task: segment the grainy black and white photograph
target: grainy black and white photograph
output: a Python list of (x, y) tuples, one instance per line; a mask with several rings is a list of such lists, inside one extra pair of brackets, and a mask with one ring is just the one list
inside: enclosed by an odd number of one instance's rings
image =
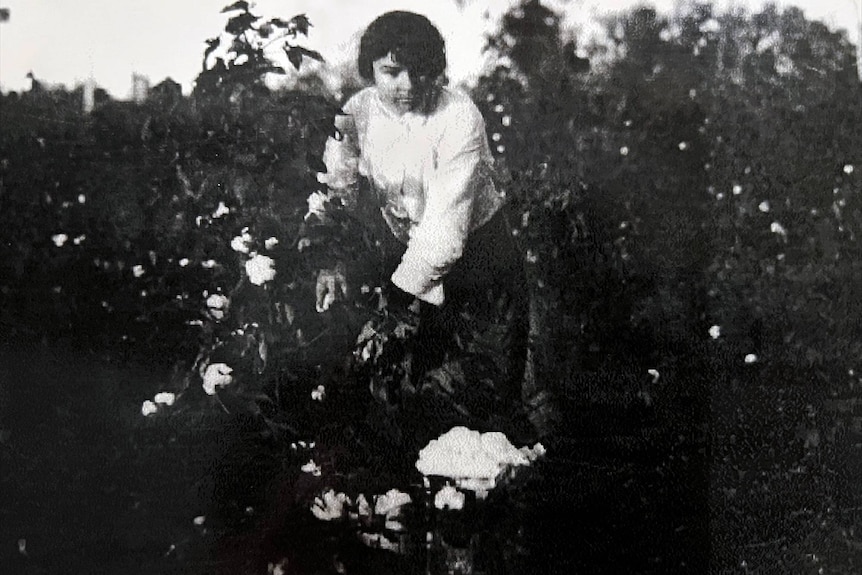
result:
[(855, 575), (862, 569), (862, 0), (725, 1), (543, 0), (281, 0), (115, 1), (0, 0), (0, 573), (11, 575), (509, 575), (536, 574)]

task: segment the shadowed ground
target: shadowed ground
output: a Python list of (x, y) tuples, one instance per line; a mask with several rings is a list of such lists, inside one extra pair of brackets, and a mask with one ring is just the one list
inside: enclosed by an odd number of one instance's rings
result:
[[(0, 499), (0, 561), (6, 573), (266, 573), (266, 565), (289, 551), (280, 545), (315, 545), (315, 541), (287, 537), (284, 519), (279, 520), (282, 464), (277, 451), (249, 422), (216, 411), (209, 416), (141, 417), (140, 402), (165, 388), (170, 373), (166, 366), (114, 365), (104, 360), (63, 349), (35, 346), (3, 347), (0, 378), (4, 396)], [(611, 381), (625, 373), (573, 378), (560, 397), (564, 424), (547, 442), (548, 455), (518, 492), (524, 573), (603, 573), (810, 572), (812, 553), (839, 573), (852, 573), (858, 566), (858, 490), (828, 472), (858, 464), (850, 443), (842, 442), (826, 453), (836, 465), (810, 463), (793, 473), (773, 465), (771, 491), (739, 485), (739, 474), (759, 473), (764, 461), (737, 456), (732, 467), (714, 457), (727, 451), (709, 440), (708, 423), (722, 432), (734, 424), (725, 417), (746, 404), (752, 415), (768, 400), (734, 404), (715, 400), (711, 418), (704, 419), (703, 385), (693, 385), (690, 397), (676, 397), (672, 410), (650, 409), (616, 395)], [(371, 554), (354, 563), (353, 572), (399, 573), (404, 567), (390, 558)], [(821, 502), (832, 497), (829, 515)]]

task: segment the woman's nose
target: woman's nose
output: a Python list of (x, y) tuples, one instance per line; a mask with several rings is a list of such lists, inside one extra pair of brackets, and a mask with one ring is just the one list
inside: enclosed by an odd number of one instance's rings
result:
[(412, 82), (410, 78), (409, 74), (406, 70), (402, 70), (399, 74), (397, 78), (397, 86), (399, 90), (406, 92), (410, 91), (412, 88)]

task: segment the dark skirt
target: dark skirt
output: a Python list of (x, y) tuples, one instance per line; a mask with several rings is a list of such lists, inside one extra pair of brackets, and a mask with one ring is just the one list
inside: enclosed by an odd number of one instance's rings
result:
[(507, 219), (505, 209), (501, 209), (483, 226), (471, 233), (462, 256), (443, 279), (446, 302), (440, 307), (422, 303), (420, 315), (420, 327), (416, 344), (426, 352), (417, 354), (419, 372), (433, 370), (448, 359), (457, 359), (461, 364), (466, 386), (490, 385), (506, 407), (514, 407), (521, 402), (521, 391), (527, 356), (529, 329), (529, 295), (523, 260)]
[[(465, 416), (463, 423), (476, 427), (499, 428), (503, 420), (510, 421), (513, 414), (523, 412), (522, 389), (526, 367), (529, 332), (529, 294), (523, 259), (511, 230), (505, 205), (486, 223), (470, 234), (461, 257), (444, 277), (445, 304), (438, 307), (421, 301), (417, 331), (409, 346), (411, 357), (409, 378), (416, 392), (442, 394), (451, 402), (454, 409)], [(397, 266), (406, 248), (390, 234), (385, 251), (384, 274), (391, 274)]]

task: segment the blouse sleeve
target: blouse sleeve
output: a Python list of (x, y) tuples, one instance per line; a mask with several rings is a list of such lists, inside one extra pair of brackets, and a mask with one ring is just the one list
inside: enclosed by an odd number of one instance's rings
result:
[(460, 106), (445, 130), (439, 146), (434, 171), (427, 180), (425, 207), (421, 221), (411, 231), (408, 247), (391, 279), (396, 286), (429, 303), (440, 306), (444, 301), (442, 278), (461, 256), (468, 236), (475, 197), (488, 176), (487, 165), (488, 145), (483, 117), (471, 101), (468, 106)]
[(360, 152), (359, 148), (355, 114), (357, 107), (355, 98), (348, 101), (343, 108), (345, 114), (336, 116), (335, 125), (340, 134), (340, 139), (331, 136), (327, 139), (322, 159), (327, 168), (327, 173), (318, 175), (318, 180), (327, 186), (331, 192), (340, 197), (348, 204), (355, 200), (355, 189), (358, 178), (358, 165)]

